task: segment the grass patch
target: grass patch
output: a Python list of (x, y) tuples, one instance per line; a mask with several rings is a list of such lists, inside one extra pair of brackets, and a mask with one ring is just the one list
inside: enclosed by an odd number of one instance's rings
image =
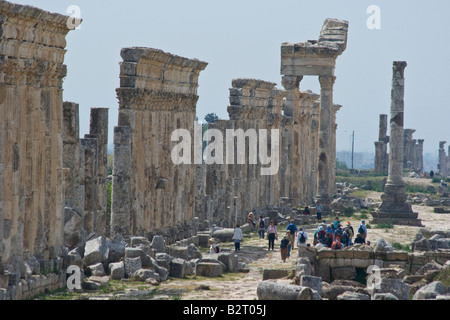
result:
[(409, 245), (403, 245), (397, 242), (394, 242), (392, 245), (392, 247), (398, 250), (400, 250), (410, 252), (412, 251)]
[(380, 224), (376, 224), (374, 227), (374, 228), (379, 229), (393, 229), (394, 227), (395, 226), (391, 223), (382, 223)]

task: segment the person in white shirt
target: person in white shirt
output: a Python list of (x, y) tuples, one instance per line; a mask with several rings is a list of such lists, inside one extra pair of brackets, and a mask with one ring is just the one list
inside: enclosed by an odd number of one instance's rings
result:
[(239, 223), (234, 230), (234, 233), (232, 239), (234, 241), (235, 247), (235, 252), (240, 251), (240, 244), (243, 239), (242, 230), (240, 227)]
[(307, 234), (304, 230), (303, 232), (303, 228), (300, 228), (298, 233), (297, 236), (297, 245), (300, 247), (306, 247), (308, 238)]

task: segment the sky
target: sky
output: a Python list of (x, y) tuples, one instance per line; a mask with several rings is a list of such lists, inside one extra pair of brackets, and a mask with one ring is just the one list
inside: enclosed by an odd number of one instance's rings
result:
[[(392, 61), (402, 60), (408, 63), (405, 73), (405, 128), (415, 129), (414, 139), (425, 139), (424, 152), (438, 154), (439, 141), (450, 141), (450, 106), (447, 94), (450, 90), (450, 40), (448, 20), (450, 0), (419, 1), (351, 0), (226, 0), (163, 0), (94, 1), (80, 0), (19, 0), (11, 2), (33, 6), (52, 12), (74, 16), (73, 6), (77, 6), (83, 21), (80, 28), (70, 32), (67, 38), (65, 62), (69, 69), (64, 84), (64, 101), (80, 103), (80, 137), (89, 132), (90, 107), (109, 107), (109, 144), (113, 144), (113, 129), (118, 123), (118, 102), (115, 91), (119, 86), (120, 48), (136, 46), (155, 48), (191, 59), (197, 59), (210, 63), (200, 75), (197, 110), (199, 121), (212, 111), (222, 119), (228, 119), (229, 91), (233, 78), (253, 78), (277, 83), (277, 87), (282, 89), (280, 72), (281, 60), (280, 46), (284, 41), (293, 43), (318, 39), (323, 23), (327, 17), (349, 21), (349, 35), (347, 49), (337, 60), (335, 75), (334, 102), (343, 106), (337, 116), (337, 151), (351, 151), (353, 130), (355, 134), (355, 152), (374, 152), (374, 141), (378, 140), (379, 114), (390, 114), (392, 71)], [(302, 91), (309, 90), (320, 93), (318, 77), (305, 77), (300, 85)], [(379, 11), (372, 11), (374, 4)]]

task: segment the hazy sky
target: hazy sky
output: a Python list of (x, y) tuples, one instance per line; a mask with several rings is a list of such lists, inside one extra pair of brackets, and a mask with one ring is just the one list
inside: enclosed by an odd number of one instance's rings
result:
[[(349, 37), (347, 49), (337, 60), (334, 102), (344, 106), (338, 113), (337, 151), (351, 150), (351, 135), (355, 131), (355, 152), (374, 152), (374, 143), (378, 138), (379, 114), (389, 114), (392, 76), (392, 61), (407, 60), (405, 100), (405, 128), (416, 129), (414, 139), (425, 139), (425, 152), (437, 153), (439, 141), (450, 141), (450, 104), (446, 94), (450, 92), (450, 27), (447, 21), (450, 10), (450, 0), (419, 1), (349, 0), (342, 1), (332, 0), (238, 0), (166, 0), (162, 1), (144, 0), (114, 1), (19, 0), (11, 2), (31, 5), (53, 12), (71, 15), (67, 10), (72, 5), (79, 6), (83, 22), (80, 29), (72, 31), (68, 35), (66, 61), (68, 72), (64, 85), (64, 100), (80, 103), (80, 135), (88, 134), (90, 107), (110, 107), (110, 131), (109, 144), (113, 143), (113, 127), (117, 125), (118, 105), (115, 90), (119, 85), (120, 48), (135, 46), (151, 47), (189, 58), (196, 58), (209, 63), (208, 68), (200, 74), (197, 111), (200, 120), (208, 113), (215, 112), (220, 118), (228, 119), (229, 91), (233, 78), (252, 78), (275, 82), (281, 89), (280, 60), (280, 48), (282, 42), (298, 42), (317, 39), (325, 18), (335, 18), (349, 21)], [(372, 4), (380, 8), (381, 29), (368, 29), (367, 20), (373, 15), (366, 11)], [(305, 77), (301, 84), (301, 90), (311, 89), (319, 94), (318, 77)]]

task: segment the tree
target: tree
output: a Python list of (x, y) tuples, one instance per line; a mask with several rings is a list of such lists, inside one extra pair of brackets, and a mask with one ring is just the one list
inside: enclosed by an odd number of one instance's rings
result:
[(219, 119), (219, 117), (214, 113), (210, 113), (205, 116), (205, 121), (207, 121), (207, 122), (212, 124), (216, 122), (215, 121)]

